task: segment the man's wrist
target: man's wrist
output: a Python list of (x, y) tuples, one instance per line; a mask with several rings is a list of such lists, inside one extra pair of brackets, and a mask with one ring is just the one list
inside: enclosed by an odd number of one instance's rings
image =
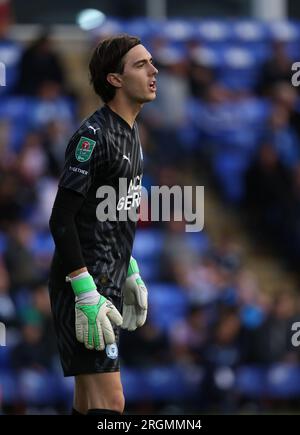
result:
[(75, 295), (78, 296), (84, 293), (93, 291), (97, 289), (93, 278), (87, 271), (78, 275), (73, 278), (70, 278), (72, 288)]
[(88, 271), (87, 267), (83, 267), (81, 268), (76, 270), (71, 272), (71, 274), (70, 272), (68, 276), (71, 280), (72, 279), (80, 275), (84, 272), (88, 272)]

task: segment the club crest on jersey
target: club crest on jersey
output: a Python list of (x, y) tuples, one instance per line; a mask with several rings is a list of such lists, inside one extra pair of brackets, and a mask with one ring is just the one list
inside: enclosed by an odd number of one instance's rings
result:
[(83, 136), (82, 135), (77, 145), (75, 153), (76, 159), (80, 162), (85, 162), (89, 160), (90, 158), (96, 143), (96, 141), (90, 139)]

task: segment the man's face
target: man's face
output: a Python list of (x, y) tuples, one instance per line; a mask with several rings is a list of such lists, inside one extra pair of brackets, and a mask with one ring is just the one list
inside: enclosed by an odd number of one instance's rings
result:
[(127, 98), (141, 104), (154, 100), (156, 96), (156, 76), (158, 71), (154, 66), (152, 62), (152, 58), (150, 54), (143, 45), (139, 44), (128, 51), (124, 57), (124, 68), (123, 72), (120, 76), (122, 81), (122, 86), (120, 90), (125, 94)]

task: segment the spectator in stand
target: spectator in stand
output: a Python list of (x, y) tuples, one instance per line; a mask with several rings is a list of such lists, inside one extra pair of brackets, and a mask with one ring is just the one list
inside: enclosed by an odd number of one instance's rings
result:
[(203, 363), (203, 351), (208, 339), (208, 333), (207, 322), (204, 309), (197, 305), (191, 305), (186, 318), (174, 325), (170, 331), (170, 336), (172, 359), (181, 364), (199, 364)]
[(58, 56), (54, 50), (51, 44), (50, 34), (46, 31), (41, 34), (25, 51), (22, 57), (20, 67), (20, 74), (19, 81), (16, 88), (16, 94), (35, 96), (38, 94), (40, 88), (44, 83), (49, 82), (57, 85), (63, 90), (65, 90), (65, 79), (62, 65)]
[[(125, 365), (135, 367), (149, 367), (151, 368), (159, 362), (159, 364), (171, 364), (170, 351), (170, 347), (168, 338), (165, 333), (152, 324), (150, 320), (141, 328), (137, 329), (135, 336), (126, 331), (122, 331), (120, 341), (122, 358)], [(143, 352), (132, 352), (132, 349), (143, 349)]]
[(33, 235), (33, 231), (31, 227), (23, 221), (12, 223), (6, 249), (4, 253), (4, 258), (10, 278), (11, 286), (11, 290), (16, 291), (22, 287), (34, 285), (40, 278), (38, 269), (36, 268), (33, 255), (30, 250), (30, 245)]
[(271, 241), (278, 241), (278, 229), (283, 222), (284, 211), (283, 208), (283, 203), (287, 201), (287, 192), (289, 192), (291, 187), (289, 171), (280, 160), (278, 152), (272, 144), (268, 143), (264, 143), (259, 150), (257, 157), (250, 166), (246, 174), (246, 190), (245, 203), (249, 224), (252, 229), (255, 236), (259, 238), (262, 232), (269, 237)]
[(286, 362), (295, 362), (299, 361), (299, 350), (293, 347), (291, 341), (292, 331), (291, 327), (294, 322), (299, 320), (299, 295), (292, 292), (284, 290), (278, 294), (273, 303), (271, 312), (262, 325), (250, 334), (247, 341), (248, 349), (247, 362), (263, 363)]
[(258, 86), (258, 92), (265, 95), (271, 92), (273, 85), (279, 82), (284, 81), (290, 83), (291, 77), (291, 69), (292, 61), (288, 54), (286, 45), (284, 41), (276, 40), (273, 44), (272, 49), (272, 53), (270, 57), (263, 65), (261, 71), (261, 75), (260, 80)]
[(22, 324), (22, 332), (23, 340), (13, 349), (11, 357), (12, 367), (16, 370), (32, 369), (43, 372), (50, 369), (53, 363), (51, 351), (48, 347), (48, 343), (44, 341), (44, 333), (42, 316), (36, 309), (28, 307), (30, 308), (25, 309), (21, 316)]

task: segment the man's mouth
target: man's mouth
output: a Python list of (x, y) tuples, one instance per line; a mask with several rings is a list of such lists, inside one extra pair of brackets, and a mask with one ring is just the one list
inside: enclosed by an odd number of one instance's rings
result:
[(152, 92), (156, 91), (156, 80), (152, 80), (149, 85), (149, 86), (151, 90), (152, 91), (154, 91)]

